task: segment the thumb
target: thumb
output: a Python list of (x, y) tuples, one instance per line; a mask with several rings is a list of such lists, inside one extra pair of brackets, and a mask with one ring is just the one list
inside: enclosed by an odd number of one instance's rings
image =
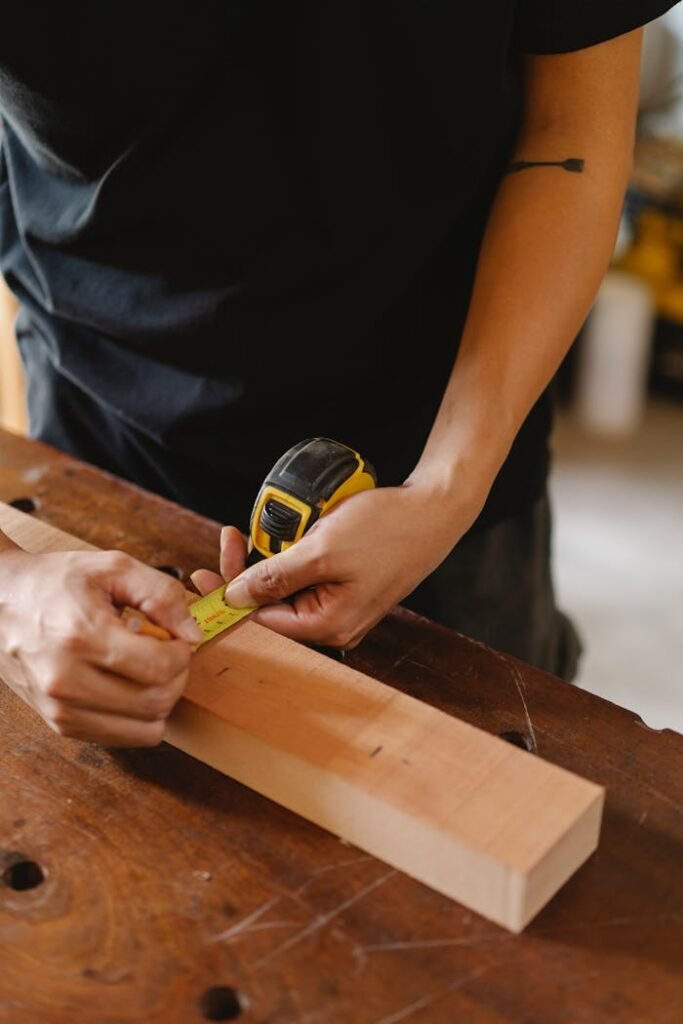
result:
[(239, 608), (276, 603), (306, 588), (325, 581), (320, 572), (317, 545), (311, 543), (309, 538), (304, 538), (285, 551), (259, 562), (242, 573), (228, 585), (225, 596), (225, 601), (234, 607)]

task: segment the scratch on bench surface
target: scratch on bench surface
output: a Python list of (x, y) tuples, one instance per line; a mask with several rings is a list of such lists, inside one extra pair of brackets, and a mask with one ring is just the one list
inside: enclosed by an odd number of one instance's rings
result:
[(345, 911), (356, 904), (397, 874), (397, 871), (392, 869), (375, 880), (363, 889), (349, 897), (332, 910), (325, 913), (316, 915), (301, 931), (289, 938), (252, 964), (253, 969), (259, 969), (300, 943), (311, 935), (319, 931)]
[(507, 668), (514, 682), (522, 704), (532, 746), (532, 751), (537, 754), (538, 748), (536, 736), (525, 695), (525, 684), (513, 658), (490, 647), (480, 641), (470, 637), (464, 637), (470, 644), (492, 656)]
[(380, 1020), (375, 1024), (396, 1024), (429, 1005), (442, 993), (437, 993), (426, 996), (414, 1001), (391, 1015)]
[(410, 648), (396, 659), (391, 666), (392, 671), (408, 660), (415, 654), (425, 646), (425, 641), (421, 641), (421, 642)]
[[(584, 771), (588, 770), (600, 772), (603, 780), (606, 768), (630, 782), (634, 781), (636, 773), (620, 767), (610, 759), (604, 764), (596, 764), (594, 760), (588, 758), (584, 747), (582, 754)], [(646, 793), (667, 805), (671, 811), (679, 816), (683, 816), (683, 807), (680, 802), (657, 789), (642, 779), (642, 772), (637, 780), (639, 787)], [(544, 734), (548, 739), (561, 746), (570, 748), (575, 752), (575, 743), (565, 736), (555, 734), (544, 730)]]
[(534, 728), (528, 707), (525, 695), (525, 687), (520, 673), (516, 666), (508, 661), (511, 673), (519, 694), (523, 707), (532, 745), (532, 752), (538, 753), (538, 745)]
[[(261, 917), (280, 901), (281, 896), (274, 896), (267, 901), (251, 913), (224, 931), (213, 936), (207, 941), (210, 943), (215, 943), (229, 940), (242, 933), (254, 930), (253, 927), (260, 917)], [(263, 924), (259, 927), (263, 928)]]
[(368, 855), (364, 855), (337, 862), (315, 869), (304, 883), (291, 893), (292, 896), (298, 896), (310, 885), (321, 876), (330, 872), (362, 863), (371, 861), (375, 859)]
[(314, 870), (308, 879), (294, 891), (282, 890), (280, 894), (271, 898), (255, 910), (225, 930), (206, 940), (210, 943), (227, 942), (242, 934), (287, 927), (296, 927), (300, 922), (285, 921), (281, 920), (270, 922), (263, 921), (259, 923), (259, 919), (284, 898), (290, 898), (305, 906), (298, 898), (318, 877), (333, 871), (373, 860), (369, 855), (363, 855), (326, 865)]
[(281, 929), (282, 928), (289, 928), (298, 927), (302, 922), (298, 921), (276, 920), (278, 921), (269, 922), (265, 921), (251, 925), (247, 930), (249, 934), (260, 931)]
[(522, 704), (529, 733), (533, 753), (538, 753), (538, 746), (536, 736), (525, 695), (525, 686), (524, 681), (519, 670), (512, 659), (496, 651), (493, 652), (497, 659), (507, 667), (514, 682)]
[(442, 998), (484, 975), (493, 969), (507, 962), (507, 960), (499, 960), (475, 969), (444, 988), (420, 998), (401, 1008), (388, 1016), (383, 1017), (373, 1024), (397, 1024)]
[(426, 949), (434, 949), (454, 947), (467, 948), (472, 948), (489, 945), (497, 945), (509, 941), (514, 936), (496, 934), (487, 936), (435, 939), (411, 940), (372, 944), (359, 947), (363, 954)]
[[(420, 949), (497, 947), (519, 941), (519, 936), (514, 934), (497, 934), (464, 937), (435, 939), (400, 940), (374, 944), (354, 946), (354, 955), (364, 962), (369, 954), (420, 950)], [(601, 929), (624, 928), (642, 921), (642, 915), (623, 915), (603, 920), (590, 921), (590, 923), (564, 924), (560, 930), (562, 935), (566, 935)], [(662, 924), (682, 923), (683, 914), (673, 911), (657, 915), (657, 923)], [(558, 926), (554, 924), (544, 927), (536, 926), (533, 933), (537, 937), (558, 935)]]

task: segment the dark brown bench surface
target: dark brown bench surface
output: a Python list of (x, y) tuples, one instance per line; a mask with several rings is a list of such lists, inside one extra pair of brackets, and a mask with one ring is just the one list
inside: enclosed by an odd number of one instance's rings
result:
[[(666, 1024), (683, 1022), (683, 736), (648, 729), (636, 715), (410, 614), (397, 612), (382, 623), (349, 659), (354, 666), (493, 733), (508, 733), (548, 759), (608, 787), (601, 848), (520, 936), (513, 936), (167, 745), (149, 750), (110, 751), (55, 736), (4, 686), (0, 686), (0, 1022), (11, 1024), (125, 1024), (199, 1024), (208, 1019), (281, 1024)], [(119, 547), (155, 566), (216, 567), (219, 526), (41, 445), (0, 432), (0, 500), (34, 499), (38, 517), (104, 548)]]

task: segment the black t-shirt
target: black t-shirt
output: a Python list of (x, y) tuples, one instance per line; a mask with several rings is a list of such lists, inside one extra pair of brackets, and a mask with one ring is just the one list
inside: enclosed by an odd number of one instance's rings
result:
[[(309, 0), (294, 4), (253, 0), (197, 0), (192, 4), (41, 4), (23, 0), (0, 25), (0, 108), (5, 128), (0, 165), (0, 267), (22, 304), (17, 330), (28, 379), (32, 434), (220, 520), (244, 526), (262, 475), (288, 446), (309, 435), (330, 435), (356, 447), (375, 463), (382, 483), (398, 483), (413, 469), (438, 407), (459, 342), (487, 213), (513, 143), (520, 110), (519, 52), (549, 53), (579, 49), (632, 29), (673, 6), (672, 0), (499, 0), (484, 4), (437, 0)], [(526, 422), (494, 486), (481, 523), (504, 517), (539, 493), (546, 475), (550, 401), (544, 396)]]

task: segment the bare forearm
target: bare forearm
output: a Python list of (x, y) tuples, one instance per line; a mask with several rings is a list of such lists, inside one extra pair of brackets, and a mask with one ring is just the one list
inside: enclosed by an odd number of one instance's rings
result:
[[(462, 485), (462, 461), (471, 461), (481, 468), (483, 479), (472, 483), (486, 490), (493, 478), (529, 410), (554, 373), (583, 322), (611, 257), (627, 175), (627, 159), (595, 151), (587, 153), (583, 174), (574, 174), (561, 169), (533, 168), (507, 177), (500, 188), (482, 249), (470, 311), (453, 374), (421, 463), (421, 469), (438, 464), (440, 473), (449, 462)], [(523, 148), (528, 153), (586, 152), (548, 132)]]
[[(456, 363), (435, 424), (413, 478), (438, 478), (445, 491), (469, 489), (474, 503), (482, 503), (527, 413), (553, 375), (584, 320), (611, 257), (631, 162), (634, 119), (629, 112), (612, 120), (588, 115), (540, 117), (525, 126), (513, 157), (512, 171), (503, 178), (491, 215), (481, 251), (472, 300)], [(537, 162), (563, 162), (570, 157), (574, 162), (569, 166), (532, 166)], [(533, 164), (516, 169), (515, 161)]]

